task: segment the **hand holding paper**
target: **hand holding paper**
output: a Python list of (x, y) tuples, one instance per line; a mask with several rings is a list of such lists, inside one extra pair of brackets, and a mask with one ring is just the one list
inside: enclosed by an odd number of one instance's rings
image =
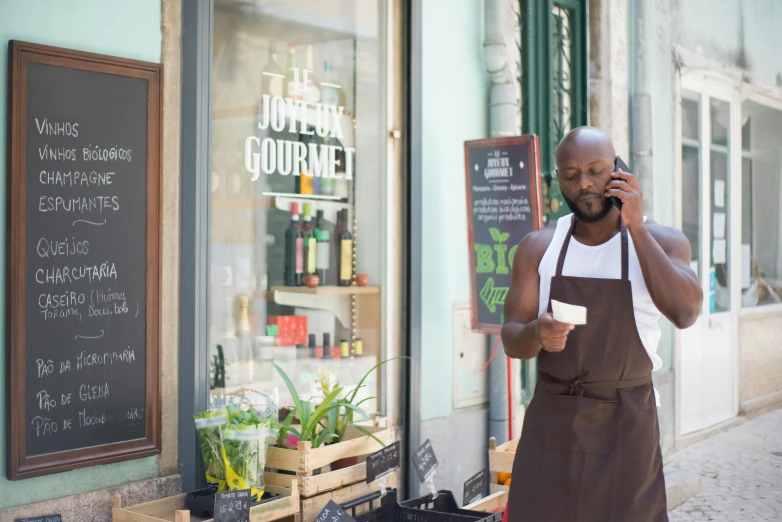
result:
[(550, 313), (544, 313), (537, 319), (537, 339), (542, 349), (549, 352), (559, 352), (564, 350), (569, 332), (576, 327), (571, 323), (559, 321)]
[(587, 309), (582, 306), (578, 306), (560, 302), (552, 299), (552, 304), (553, 316), (556, 321), (573, 324), (574, 325), (582, 325), (586, 324)]

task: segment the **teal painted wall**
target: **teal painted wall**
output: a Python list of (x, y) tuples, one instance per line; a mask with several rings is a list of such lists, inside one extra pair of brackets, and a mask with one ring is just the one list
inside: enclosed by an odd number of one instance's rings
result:
[(422, 376), (421, 417), (423, 421), (452, 414), (452, 307), (454, 302), (469, 300), (466, 201), (464, 182), (464, 141), (486, 137), (488, 121), (488, 89), (482, 54), (482, 2), (455, 2), (451, 0), (426, 0), (422, 5), (422, 137), (423, 244), (422, 249)]
[[(161, 5), (159, 0), (0, 0), (0, 172), (4, 175), (0, 186), (0, 216), (6, 216), (7, 115), (8, 77), (8, 41), (13, 39), (160, 63), (161, 51)], [(0, 400), (0, 510), (44, 500), (106, 488), (155, 476), (157, 472), (155, 457), (19, 481), (7, 481), (6, 476), (6, 400)], [(0, 390), (6, 390), (6, 325), (4, 321), (0, 323)], [(3, 273), (0, 279), (0, 317), (5, 317), (5, 262), (2, 262)], [(0, 259), (6, 260), (6, 226), (0, 226)]]

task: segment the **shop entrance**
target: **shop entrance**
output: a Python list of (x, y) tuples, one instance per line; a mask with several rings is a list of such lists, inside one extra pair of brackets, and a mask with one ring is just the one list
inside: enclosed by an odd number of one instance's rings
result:
[(683, 73), (681, 100), (681, 164), (679, 190), (679, 226), (688, 238), (692, 247), (692, 267), (702, 284), (704, 298), (702, 311), (696, 323), (679, 334), (677, 365), (678, 413), (677, 433), (681, 437), (722, 423), (737, 415), (738, 311), (740, 307), (741, 211), (741, 144), (740, 109), (737, 89), (709, 80), (701, 73)]

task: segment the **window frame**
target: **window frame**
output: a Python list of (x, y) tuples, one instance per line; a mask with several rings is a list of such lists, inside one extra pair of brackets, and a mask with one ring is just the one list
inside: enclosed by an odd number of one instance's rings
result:
[[(196, 432), (190, 419), (208, 407), (210, 391), (209, 315), (211, 226), (212, 88), (211, 84), (214, 31), (215, 0), (190, 0), (182, 3), (182, 40), (180, 232), (178, 417), (178, 453), (183, 490), (193, 490), (206, 485)], [(381, 109), (385, 135), (386, 158), (384, 162), (386, 198), (382, 227), (384, 249), (382, 273), (381, 360), (407, 354), (415, 349), (405, 331), (411, 317), (411, 298), (417, 291), (407, 286), (411, 233), (408, 225), (412, 211), (409, 200), (410, 184), (421, 184), (412, 178), (407, 165), (409, 153), (409, 136), (402, 132), (409, 109), (406, 105), (410, 87), (401, 71), (407, 66), (406, 52), (410, 37), (404, 23), (409, 15), (407, 1), (381, 0), (378, 5), (384, 20), (380, 37), (385, 81), (382, 85), (385, 103)], [(390, 421), (404, 425), (409, 406), (398, 392), (406, 386), (409, 370), (405, 364), (389, 364), (378, 369), (380, 422)], [(413, 372), (418, 360), (413, 359)]]

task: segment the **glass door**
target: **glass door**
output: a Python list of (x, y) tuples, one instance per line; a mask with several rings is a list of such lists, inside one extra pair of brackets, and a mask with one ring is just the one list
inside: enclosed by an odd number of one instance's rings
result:
[(692, 246), (692, 266), (703, 286), (704, 302), (701, 314), (695, 325), (681, 332), (679, 339), (679, 434), (684, 435), (710, 427), (729, 419), (735, 415), (736, 324), (733, 255), (735, 218), (732, 213), (734, 193), (732, 179), (736, 176), (733, 164), (739, 156), (740, 141), (735, 139), (736, 105), (732, 89), (721, 89), (702, 80), (684, 78), (681, 105), (681, 193), (680, 204), (681, 228)]

